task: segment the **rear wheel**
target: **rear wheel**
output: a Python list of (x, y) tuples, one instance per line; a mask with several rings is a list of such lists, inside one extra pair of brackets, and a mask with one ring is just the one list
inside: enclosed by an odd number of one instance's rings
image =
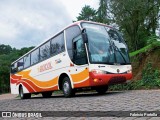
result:
[(43, 92), (42, 95), (44, 98), (47, 98), (51, 97), (52, 93), (51, 91), (49, 92)]
[(108, 89), (108, 86), (98, 86), (100, 87), (96, 87), (95, 89), (98, 93), (99, 94), (105, 94)]
[(20, 86), (19, 91), (19, 95), (21, 99), (27, 99), (31, 98), (31, 93), (25, 93), (23, 92), (23, 88), (24, 87)]
[(63, 93), (65, 97), (71, 97), (75, 95), (75, 92), (73, 88), (72, 90), (70, 79), (67, 77), (66, 76), (63, 80), (62, 87)]

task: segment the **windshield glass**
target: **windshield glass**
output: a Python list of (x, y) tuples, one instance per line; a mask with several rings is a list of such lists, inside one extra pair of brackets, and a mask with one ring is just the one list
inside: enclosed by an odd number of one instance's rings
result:
[(88, 45), (89, 58), (91, 63), (106, 64), (128, 64), (130, 63), (129, 59), (128, 52), (126, 45), (121, 36), (118, 32), (108, 27), (100, 25), (87, 23), (83, 23), (82, 26), (84, 28), (86, 28), (86, 32), (88, 36), (88, 42), (87, 47)]

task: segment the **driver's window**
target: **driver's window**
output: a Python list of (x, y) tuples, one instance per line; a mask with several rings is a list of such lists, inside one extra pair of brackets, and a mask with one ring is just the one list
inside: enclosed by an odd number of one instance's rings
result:
[(73, 44), (74, 58), (73, 56), (74, 62), (75, 64), (80, 65), (87, 64), (87, 58), (85, 48), (84, 43), (82, 39), (82, 37), (80, 34), (79, 36), (73, 39)]

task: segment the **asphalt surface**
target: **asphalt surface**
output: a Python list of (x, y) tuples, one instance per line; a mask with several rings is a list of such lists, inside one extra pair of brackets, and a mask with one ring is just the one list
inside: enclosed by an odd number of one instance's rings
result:
[[(76, 97), (70, 98), (64, 98), (64, 96), (60, 94), (58, 95), (54, 95), (54, 92), (51, 98), (43, 98), (40, 96), (34, 96), (30, 99), (20, 100), (20, 98), (16, 97), (12, 99), (1, 99), (0, 102), (0, 111), (160, 111), (160, 90), (135, 90), (133, 91), (122, 91), (112, 92), (110, 91), (103, 95), (98, 95), (98, 94), (94, 92), (80, 93), (75, 96)], [(128, 120), (132, 119), (137, 120), (145, 119), (154, 120), (154, 119), (159, 120), (160, 118), (156, 117), (125, 117), (123, 116), (119, 118), (114, 117), (110, 117), (106, 118), (107, 117), (101, 117), (97, 119), (101, 119), (123, 119)], [(95, 119), (99, 116), (94, 116), (96, 117), (76, 117), (76, 119), (85, 120)], [(74, 117), (59, 117), (56, 119), (75, 119)], [(51, 119), (53, 118), (49, 118), (47, 119)], [(0, 98), (2, 97), (1, 95)]]

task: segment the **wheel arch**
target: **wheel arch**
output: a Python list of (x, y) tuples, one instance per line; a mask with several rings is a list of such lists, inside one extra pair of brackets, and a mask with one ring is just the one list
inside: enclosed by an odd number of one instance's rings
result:
[(23, 89), (23, 91), (25, 94), (30, 93), (26, 87), (21, 83), (17, 86), (18, 92), (18, 94), (21, 86)]
[(62, 84), (63, 78), (68, 77), (69, 78), (71, 83), (71, 87), (74, 88), (73, 83), (71, 76), (67, 73), (64, 73), (60, 74), (60, 75), (58, 79), (58, 89), (61, 90), (62, 90)]

